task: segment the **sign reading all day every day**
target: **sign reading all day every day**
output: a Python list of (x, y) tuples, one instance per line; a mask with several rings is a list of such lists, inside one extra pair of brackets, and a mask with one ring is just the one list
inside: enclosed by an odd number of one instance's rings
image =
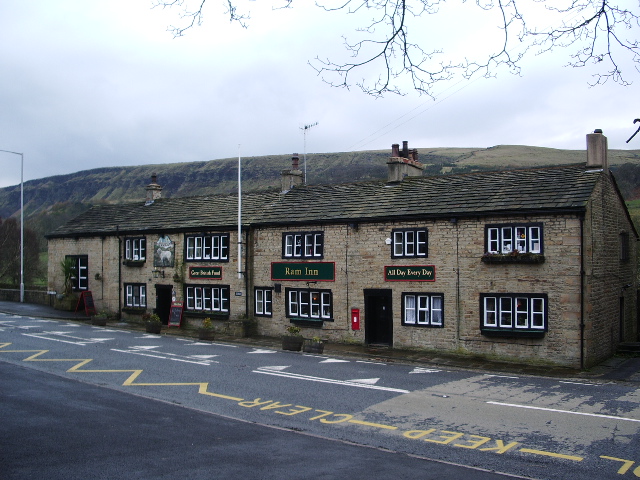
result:
[(215, 267), (204, 267), (190, 266), (188, 269), (189, 278), (196, 279), (198, 278), (203, 279), (213, 279), (218, 280), (222, 279), (222, 267), (219, 266)]
[(288, 281), (296, 280), (311, 281), (335, 281), (335, 262), (329, 262), (292, 263), (287, 262), (272, 262), (271, 267), (271, 280)]
[(385, 281), (435, 281), (435, 266), (431, 265), (427, 265), (425, 266), (385, 266), (384, 271)]

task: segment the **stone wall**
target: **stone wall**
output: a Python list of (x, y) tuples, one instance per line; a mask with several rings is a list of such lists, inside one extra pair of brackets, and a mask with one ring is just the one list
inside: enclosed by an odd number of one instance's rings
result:
[[(590, 366), (614, 354), (619, 341), (637, 341), (638, 325), (636, 306), (636, 288), (637, 242), (632, 225), (624, 210), (622, 201), (618, 195), (610, 174), (603, 175), (589, 204), (585, 220), (585, 289), (586, 293), (585, 310), (585, 366)], [(621, 245), (622, 241), (628, 241), (628, 259), (621, 259)]]

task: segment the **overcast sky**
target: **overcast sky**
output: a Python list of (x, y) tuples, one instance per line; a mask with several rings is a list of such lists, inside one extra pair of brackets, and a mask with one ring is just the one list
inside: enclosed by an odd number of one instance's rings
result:
[[(640, 135), (629, 144), (624, 143), (636, 129), (632, 119), (640, 117), (637, 83), (627, 88), (613, 83), (590, 89), (588, 71), (561, 67), (567, 60), (556, 55), (531, 57), (524, 63), (521, 77), (499, 70), (496, 78), (452, 82), (435, 87), (436, 100), (410, 92), (404, 97), (390, 95), (378, 100), (353, 89), (330, 88), (307, 63), (317, 57), (347, 60), (340, 40), (357, 26), (349, 16), (323, 13), (311, 1), (299, 0), (291, 10), (270, 11), (271, 2), (237, 0), (253, 13), (248, 30), (228, 23), (220, 0), (207, 0), (203, 25), (174, 40), (166, 27), (180, 23), (180, 10), (151, 8), (153, 0), (3, 0), (0, 6), (0, 149), (24, 153), (24, 180), (28, 180), (100, 167), (199, 161), (241, 156), (304, 153), (303, 125), (319, 122), (306, 133), (307, 153), (379, 149), (390, 149), (391, 144), (408, 140), (411, 148), (454, 147), (489, 147), (503, 143), (584, 150), (586, 134), (600, 127), (608, 138), (610, 148), (640, 149)], [(20, 156), (0, 153), (0, 188), (20, 182)], [(464, 51), (489, 39), (494, 26), (463, 38), (456, 32), (460, 45), (446, 45)], [(441, 33), (425, 23), (423, 31), (435, 36)], [(630, 79), (640, 81), (640, 75), (630, 73)], [(459, 8), (462, 2), (449, 0)]]

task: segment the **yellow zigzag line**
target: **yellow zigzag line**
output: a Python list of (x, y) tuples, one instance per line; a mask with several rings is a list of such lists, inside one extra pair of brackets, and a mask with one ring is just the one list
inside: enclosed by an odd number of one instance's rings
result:
[(49, 359), (37, 358), (49, 352), (49, 350), (1, 350), (12, 344), (3, 342), (0, 346), (0, 353), (35, 353), (22, 360), (24, 361), (39, 362), (80, 362), (66, 371), (72, 373), (112, 373), (133, 372), (122, 385), (125, 386), (188, 386), (195, 385), (199, 387), (198, 393), (219, 398), (237, 401), (242, 401), (244, 398), (233, 397), (225, 395), (208, 392), (209, 382), (171, 383), (133, 383), (143, 371), (142, 369), (129, 369), (125, 370), (103, 369), (98, 370), (94, 369), (89, 370), (87, 369), (81, 370), (80, 368), (93, 361), (93, 359)]

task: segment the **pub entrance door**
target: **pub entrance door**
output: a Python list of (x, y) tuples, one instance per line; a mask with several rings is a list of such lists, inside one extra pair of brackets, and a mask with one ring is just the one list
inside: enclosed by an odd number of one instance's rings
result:
[(170, 313), (172, 299), (173, 285), (165, 285), (155, 284), (156, 294), (156, 306), (155, 313), (159, 316), (161, 320), (163, 325), (168, 325)]
[(369, 345), (384, 345), (391, 346), (393, 338), (392, 292), (390, 289), (364, 289), (365, 321), (365, 343)]

